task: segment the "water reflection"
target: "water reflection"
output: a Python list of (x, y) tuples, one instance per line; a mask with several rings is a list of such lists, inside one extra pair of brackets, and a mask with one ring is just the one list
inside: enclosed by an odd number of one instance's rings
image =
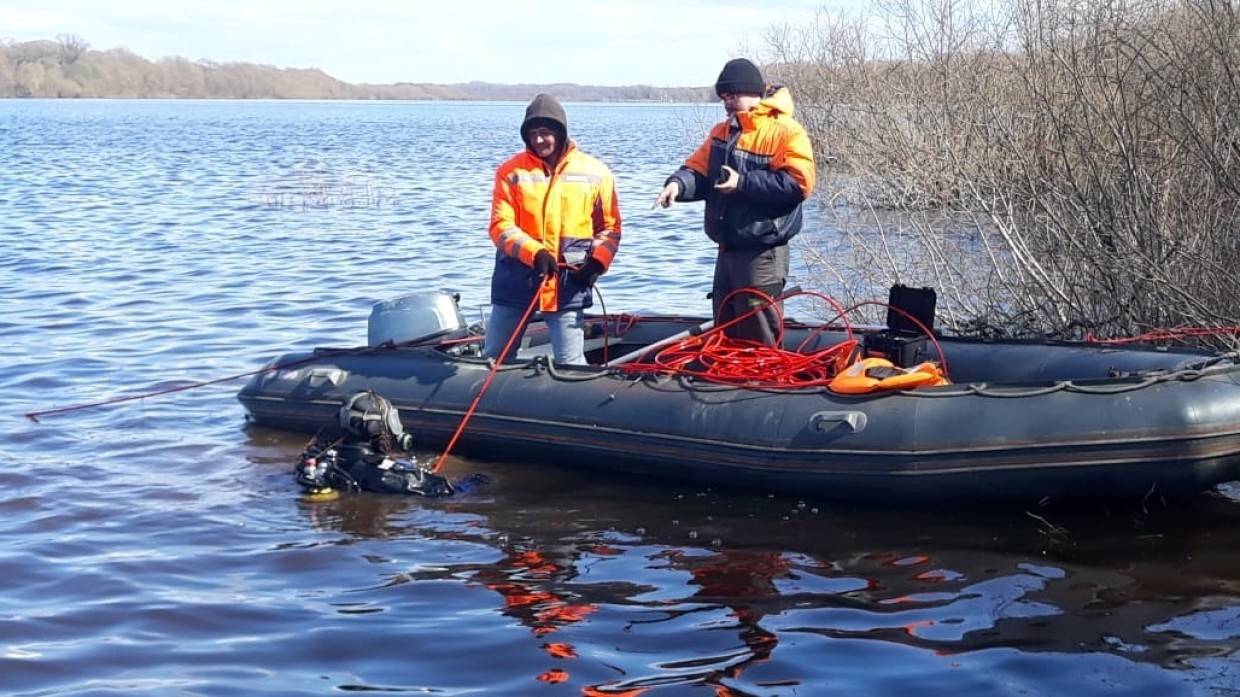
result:
[[(545, 659), (529, 666), (531, 680), (572, 685), (586, 695), (637, 695), (652, 690), (703, 688), (720, 695), (794, 693), (840, 683), (870, 684), (853, 657), (857, 652), (901, 661), (907, 677), (937, 681), (961, 666), (985, 664), (1003, 684), (1043, 685), (1012, 666), (1025, 661), (1068, 676), (1106, 670), (1109, 686), (1174, 692), (1185, 687), (1161, 669), (1201, 668), (1205, 659), (1221, 659), (1220, 676), (1239, 679), (1232, 657), (1240, 644), (1240, 573), (1225, 552), (1240, 540), (1233, 504), (1215, 499), (1188, 515), (1162, 511), (1138, 518), (1100, 511), (1057, 516), (1059, 537), (1048, 536), (1045, 524), (1021, 512), (954, 515), (833, 508), (786, 498), (691, 490), (656, 492), (627, 483), (494, 465), (495, 488), (468, 498), (439, 502), (360, 495), (300, 509), (320, 529), (345, 531), (349, 536), (469, 542), (495, 552), (488, 561), (428, 561), (400, 575), (399, 584), (451, 582), (493, 594), (486, 607), (522, 627)], [(1107, 691), (1086, 681), (1074, 694)], [(975, 685), (980, 695), (995, 686), (985, 680)], [(457, 460), (458, 468), (484, 466)], [(1117, 674), (1114, 661), (1130, 666)]]

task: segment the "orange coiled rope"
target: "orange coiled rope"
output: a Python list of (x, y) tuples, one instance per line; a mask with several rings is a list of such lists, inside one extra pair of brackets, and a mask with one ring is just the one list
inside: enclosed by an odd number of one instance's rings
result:
[[(823, 349), (806, 353), (805, 348), (827, 325), (817, 328), (793, 351), (783, 349), (784, 329), (782, 310), (774, 298), (753, 288), (733, 290), (720, 305), (725, 307), (738, 293), (757, 296), (763, 303), (748, 312), (698, 335), (689, 337), (660, 349), (646, 361), (630, 363), (618, 367), (622, 371), (634, 373), (659, 373), (685, 375), (725, 384), (786, 389), (828, 386), (832, 378), (854, 360), (858, 343), (846, 318), (846, 312), (833, 298), (811, 291), (797, 291), (780, 299), (806, 295), (817, 297), (835, 308), (844, 322), (846, 339)], [(778, 330), (774, 347), (758, 342), (727, 337), (725, 330), (770, 307), (776, 313)]]

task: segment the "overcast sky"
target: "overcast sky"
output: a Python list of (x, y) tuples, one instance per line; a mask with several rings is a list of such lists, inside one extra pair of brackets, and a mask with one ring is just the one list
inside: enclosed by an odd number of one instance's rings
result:
[(317, 67), (346, 82), (392, 83), (397, 81), (446, 83), (470, 81), (674, 86), (711, 85), (724, 61), (746, 50), (761, 50), (765, 31), (771, 24), (811, 16), (818, 7), (833, 11), (866, 6), (864, 0), (540, 0), (525, 2), (505, 0), (127, 0), (118, 3), (93, 0), (1, 0), (0, 5), (0, 38), (17, 40), (52, 39), (61, 34), (77, 34), (99, 50), (123, 46), (148, 59), (177, 55), (189, 58), (262, 63), (285, 67)]

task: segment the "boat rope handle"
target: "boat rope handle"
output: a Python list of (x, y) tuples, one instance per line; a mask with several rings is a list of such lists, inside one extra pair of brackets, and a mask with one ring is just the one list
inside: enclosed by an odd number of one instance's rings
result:
[(1087, 332), (1083, 338), (1085, 342), (1109, 345), (1120, 345), (1134, 343), (1148, 343), (1154, 341), (1172, 341), (1190, 338), (1213, 337), (1228, 335), (1233, 336), (1240, 335), (1240, 325), (1210, 327), (1203, 326), (1159, 328), (1140, 334), (1130, 336), (1107, 338), (1098, 337), (1092, 332)]
[(1057, 381), (1044, 387), (1028, 389), (994, 389), (987, 383), (971, 383), (958, 385), (956, 389), (936, 389), (932, 391), (914, 390), (900, 391), (905, 395), (930, 398), (969, 396), (979, 396), (995, 398), (1020, 398), (1041, 396), (1059, 391), (1098, 395), (1112, 395), (1141, 390), (1157, 384), (1174, 381), (1191, 382), (1210, 376), (1237, 372), (1239, 365), (1213, 367), (1201, 370), (1190, 368), (1169, 372), (1165, 374), (1147, 376), (1137, 381), (1113, 386), (1091, 385), (1083, 385), (1070, 380)]

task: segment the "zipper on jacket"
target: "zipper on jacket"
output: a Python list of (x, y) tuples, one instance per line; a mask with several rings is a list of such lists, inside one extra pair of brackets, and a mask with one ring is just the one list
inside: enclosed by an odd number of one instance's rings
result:
[[(547, 191), (544, 195), (540, 218), (540, 241), (544, 243), (544, 249), (546, 249), (545, 242), (546, 240), (546, 212), (548, 203), (559, 172), (560, 167), (563, 163), (565, 158), (561, 157), (554, 168), (550, 168)], [(559, 251), (558, 249), (554, 253), (558, 263)], [(546, 162), (540, 163), (546, 168)], [(557, 247), (559, 242), (557, 239)]]
[[(725, 145), (723, 155), (723, 160), (721, 164), (720, 176), (722, 176), (722, 168), (726, 166), (730, 166), (731, 156), (743, 131), (743, 127), (738, 115), (732, 114), (729, 120), (729, 133)], [(722, 224), (724, 220), (728, 196), (723, 194), (717, 194), (719, 202), (718, 211), (718, 221)], [(739, 175), (739, 169), (737, 166), (736, 170)], [(733, 126), (735, 126), (735, 132), (733, 132)]]
[[(566, 151), (557, 162), (555, 167), (548, 168), (546, 163), (540, 161), (543, 167), (549, 170), (550, 175), (546, 192), (542, 204), (540, 219), (540, 241), (544, 250), (546, 250), (547, 230), (547, 220), (546, 211), (560, 168), (564, 163), (567, 155)], [(553, 256), (557, 263), (556, 288), (554, 303), (557, 310), (559, 309), (559, 299), (560, 291), (558, 275), (559, 250), (560, 240), (557, 239), (557, 249), (553, 251), (548, 250)], [(540, 299), (539, 304), (539, 310), (542, 311)]]

